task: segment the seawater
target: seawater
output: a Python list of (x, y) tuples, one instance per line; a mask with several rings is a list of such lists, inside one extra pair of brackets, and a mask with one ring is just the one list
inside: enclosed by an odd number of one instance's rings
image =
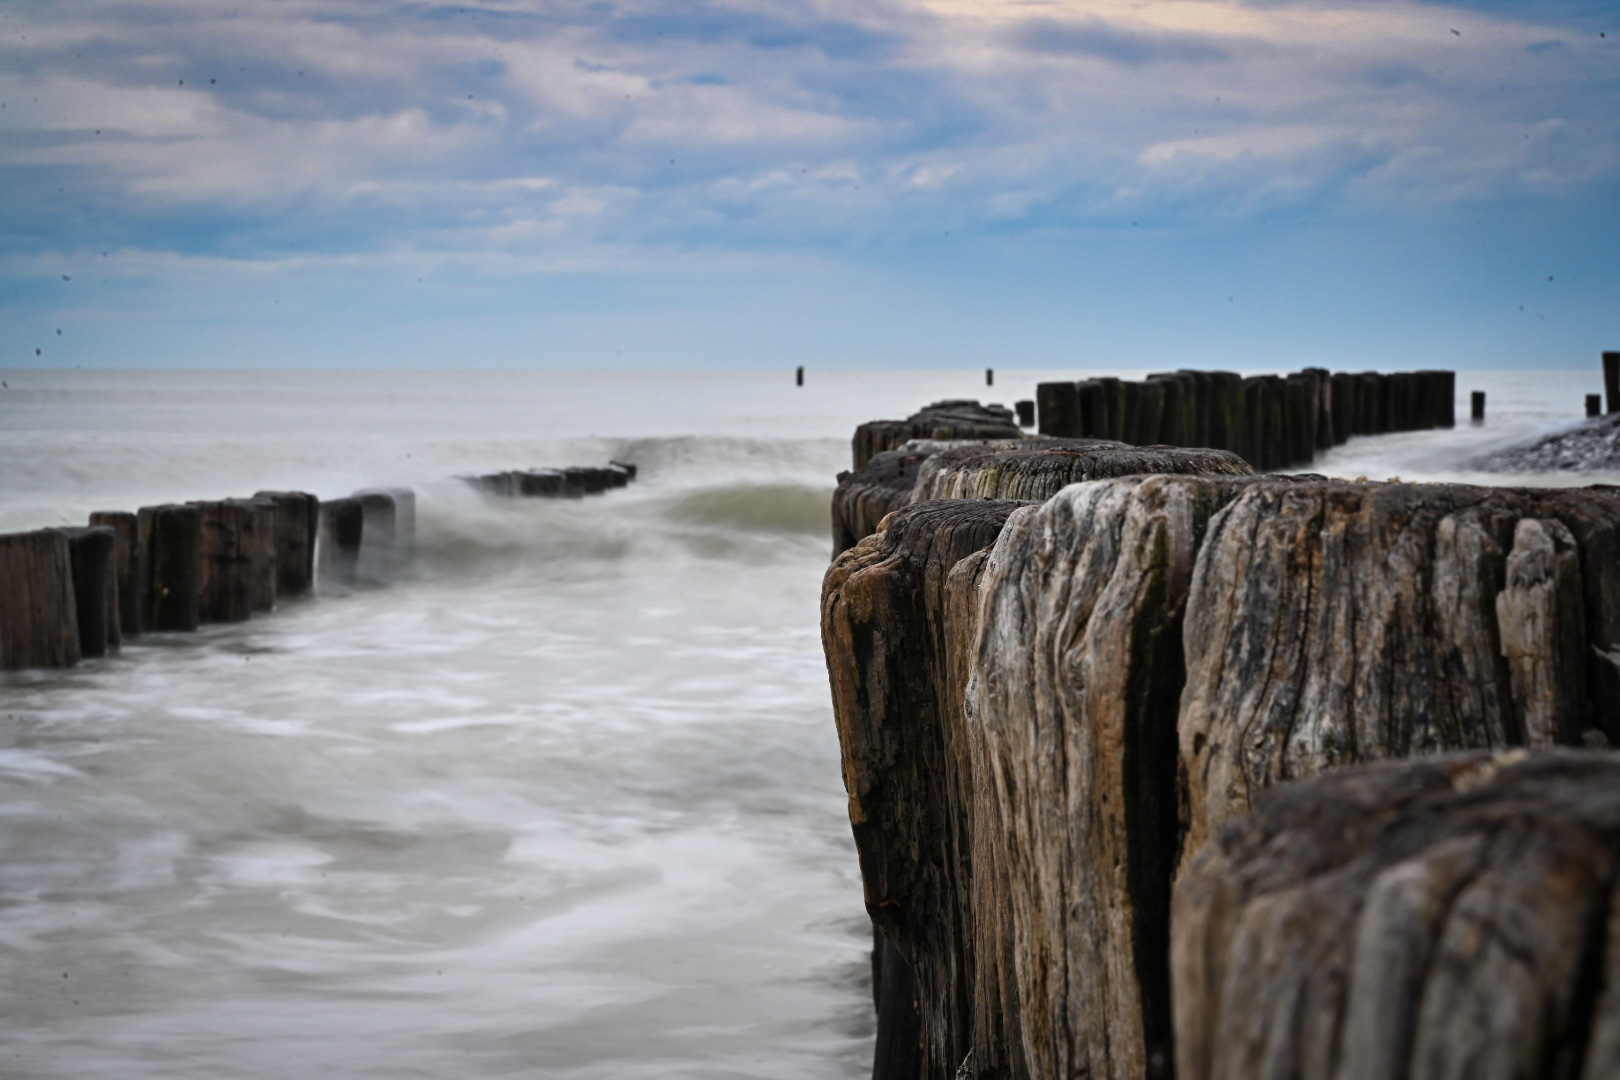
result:
[[(287, 603), (250, 623), (137, 639), (116, 658), (0, 678), (0, 1075), (38, 1078), (855, 1077), (870, 1069), (869, 930), (849, 831), (817, 626), (817, 592), (829, 553), (828, 501), (855, 424), (951, 396), (1011, 402), (1054, 373), (1002, 370), (988, 390), (980, 372), (816, 372), (798, 389), (790, 372), (5, 372), (0, 405), (0, 531), (82, 522), (88, 511), (296, 487), (330, 498), (364, 485), (410, 483), (419, 495), (419, 557), (411, 576), (389, 588)], [(1458, 429), (1353, 440), (1312, 466), (1329, 475), (1567, 483), (1615, 477), (1476, 477), (1459, 467), (1468, 456), (1575, 421), (1593, 372), (1462, 373)], [(487, 500), (451, 477), (465, 471), (602, 461), (635, 460), (642, 477), (628, 489), (581, 501)], [(1467, 425), (1466, 392), (1490, 391), (1488, 424)]]

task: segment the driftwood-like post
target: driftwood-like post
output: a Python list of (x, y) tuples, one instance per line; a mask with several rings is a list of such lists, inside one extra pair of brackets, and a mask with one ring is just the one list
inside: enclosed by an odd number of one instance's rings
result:
[(193, 503), (201, 515), (199, 619), (203, 623), (245, 622), (251, 616), (255, 591), (256, 507), (248, 500), (229, 499)]
[(287, 491), (260, 491), (255, 494), (255, 499), (271, 499), (277, 507), (275, 537), (276, 595), (281, 596), (297, 596), (307, 594), (314, 585), (314, 560), (319, 524), (319, 501), (313, 494)]
[(353, 588), (356, 584), (365, 520), (360, 501), (351, 497), (322, 501), (319, 507), (319, 536), (317, 548), (317, 581), (321, 591), (342, 592)]
[(60, 528), (68, 541), (72, 584), (81, 658), (99, 658), (118, 651), (120, 642), (118, 583), (115, 558), (116, 536), (111, 526)]
[(1516, 751), (1430, 757), (1348, 769), (1269, 792), (1250, 815), (1222, 834), (1175, 884), (1173, 960), (1177, 1080), (1248, 1080), (1255, 1077), (1344, 1080), (1462, 1077), (1608, 1077), (1620, 1075), (1620, 909), (1613, 897), (1620, 870), (1620, 760), (1610, 753)]
[(1031, 400), (1019, 400), (1014, 404), (1020, 428), (1030, 428), (1035, 426), (1035, 402)]
[(167, 504), (141, 508), (138, 512), (138, 528), (145, 547), (147, 568), (150, 576), (147, 592), (150, 604), (146, 625), (152, 631), (196, 631), (200, 622), (202, 512), (194, 505)]
[(380, 491), (356, 492), (354, 497), (360, 505), (363, 520), (362, 534), (356, 571), (356, 579), (359, 584), (378, 586), (390, 583), (395, 578), (397, 553), (398, 523), (397, 503), (392, 494)]
[(70, 667), (80, 659), (80, 644), (75, 607), (68, 538), (61, 530), (41, 530), (0, 536), (0, 628), (0, 668), (11, 670), (41, 667)]
[(141, 542), (138, 518), (134, 513), (123, 511), (99, 511), (89, 515), (89, 523), (94, 526), (106, 526), (113, 530), (115, 537), (114, 561), (119, 609), (118, 626), (120, 640), (144, 633), (146, 612), (149, 608), (149, 593), (150, 581), (146, 566), (145, 547)]

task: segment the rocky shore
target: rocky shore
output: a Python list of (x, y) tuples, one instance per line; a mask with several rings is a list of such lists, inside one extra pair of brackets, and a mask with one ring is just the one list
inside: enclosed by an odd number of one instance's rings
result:
[(1484, 455), (1467, 463), (1466, 467), (1485, 472), (1579, 471), (1620, 469), (1620, 413), (1611, 413), (1537, 440)]

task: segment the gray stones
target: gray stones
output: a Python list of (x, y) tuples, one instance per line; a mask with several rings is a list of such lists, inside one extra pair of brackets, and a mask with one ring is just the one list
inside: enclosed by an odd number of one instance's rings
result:
[(1533, 441), (1483, 455), (1465, 463), (1465, 467), (1484, 472), (1515, 472), (1548, 471), (1576, 472), (1620, 469), (1620, 413), (1611, 412), (1597, 418), (1581, 422), (1563, 431)]

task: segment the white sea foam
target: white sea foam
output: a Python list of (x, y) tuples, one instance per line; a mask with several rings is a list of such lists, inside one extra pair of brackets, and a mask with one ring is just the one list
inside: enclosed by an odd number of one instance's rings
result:
[[(857, 421), (904, 414), (937, 397), (1029, 397), (1040, 373), (997, 372), (1002, 389), (985, 393), (979, 373), (815, 373), (802, 391), (784, 374), (10, 372), (0, 400), (0, 530), (81, 521), (88, 511), (288, 487), (333, 497), (364, 485), (409, 483), (419, 491), (419, 559), (414, 575), (391, 589), (297, 602), (243, 625), (143, 638), (114, 659), (0, 679), (0, 1075), (44, 1078), (567, 1077), (844, 1077), (866, 1071), (870, 1044), (869, 946), (817, 633), (817, 594), (829, 547), (827, 500)], [(1488, 426), (1352, 441), (1314, 466), (1329, 474), (1458, 478), (1453, 463), (1575, 417), (1591, 373), (1488, 374), (1458, 380), (1492, 392)], [(642, 478), (628, 489), (580, 501), (489, 500), (450, 476), (484, 469), (599, 462), (613, 456), (638, 462)]]

